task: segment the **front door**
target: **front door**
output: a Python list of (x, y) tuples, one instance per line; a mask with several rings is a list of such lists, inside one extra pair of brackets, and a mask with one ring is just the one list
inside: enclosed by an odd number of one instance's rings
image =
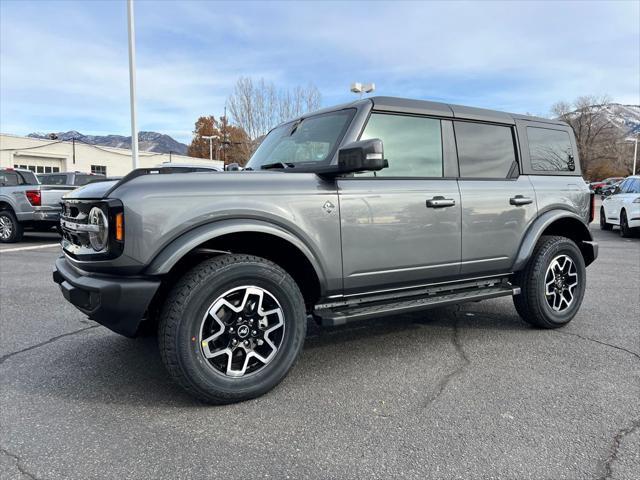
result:
[(373, 112), (361, 138), (379, 138), (383, 141), (385, 156), (390, 166), (380, 171), (356, 175), (338, 180), (340, 207), (344, 284), (345, 292), (374, 291), (431, 282), (456, 276), (459, 272), (461, 244), (460, 227), (461, 217), (460, 196), (456, 178), (444, 179), (444, 156), (442, 142), (442, 130), (452, 128), (449, 121), (432, 118)]

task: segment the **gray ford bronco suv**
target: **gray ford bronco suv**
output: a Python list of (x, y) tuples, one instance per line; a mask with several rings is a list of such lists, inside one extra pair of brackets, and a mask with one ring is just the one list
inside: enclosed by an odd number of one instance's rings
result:
[(291, 369), (303, 346), (308, 316), (325, 325), (511, 295), (518, 313), (527, 323), (544, 328), (562, 327), (576, 315), (585, 293), (586, 267), (596, 259), (598, 249), (587, 227), (593, 216), (593, 198), (582, 176), (573, 132), (564, 122), (454, 105), (387, 97), (375, 97), (305, 115), (271, 130), (242, 171), (210, 173), (168, 168), (138, 169), (116, 182), (93, 183), (65, 195), (61, 223), (63, 256), (57, 260), (53, 277), (67, 300), (96, 321), (118, 333), (132, 337), (143, 329), (157, 328), (161, 355), (171, 377), (196, 397), (211, 403), (230, 403), (256, 397), (273, 388)]

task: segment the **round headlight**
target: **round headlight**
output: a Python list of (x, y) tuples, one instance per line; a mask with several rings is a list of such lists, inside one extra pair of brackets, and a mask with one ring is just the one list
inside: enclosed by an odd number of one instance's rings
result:
[(102, 209), (98, 207), (94, 207), (90, 210), (88, 220), (90, 225), (94, 225), (98, 227), (97, 231), (91, 232), (89, 234), (89, 241), (92, 248), (96, 251), (102, 251), (107, 247), (108, 241), (108, 220)]

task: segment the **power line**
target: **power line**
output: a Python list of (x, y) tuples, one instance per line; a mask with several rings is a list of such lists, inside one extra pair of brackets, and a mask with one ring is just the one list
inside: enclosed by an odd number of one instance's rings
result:
[(57, 141), (51, 142), (47, 144), (30, 147), (16, 148), (10, 148), (0, 149), (0, 151), (24, 150), (28, 150), (40, 148), (60, 143), (62, 143), (66, 140), (61, 140)]

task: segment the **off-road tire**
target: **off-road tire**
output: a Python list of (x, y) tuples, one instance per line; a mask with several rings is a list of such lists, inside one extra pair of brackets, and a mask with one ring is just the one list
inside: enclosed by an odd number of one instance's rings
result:
[[(171, 290), (160, 314), (158, 338), (162, 360), (172, 378), (190, 394), (206, 403), (219, 404), (239, 402), (260, 396), (275, 387), (286, 375), (295, 363), (302, 349), (306, 332), (306, 316), (304, 299), (297, 285), (291, 276), (279, 266), (263, 258), (248, 255), (230, 254), (208, 259), (185, 274)], [(213, 368), (202, 353), (199, 337), (202, 319), (212, 302), (230, 289), (247, 284), (266, 289), (279, 303), (282, 308), (285, 326), (280, 346), (272, 360), (261, 369), (251, 374), (239, 377), (229, 377)]]
[[(549, 329), (558, 328), (568, 324), (574, 317), (578, 311), (582, 302), (586, 286), (586, 269), (583, 257), (575, 242), (565, 237), (559, 236), (542, 236), (538, 242), (531, 257), (524, 270), (514, 275), (514, 283), (521, 287), (521, 293), (513, 297), (515, 308), (523, 320), (533, 326)], [(575, 265), (578, 277), (578, 282), (571, 305), (561, 312), (554, 311), (548, 303), (545, 293), (545, 278), (547, 270), (553, 259), (560, 255), (567, 255)]]
[(613, 226), (609, 223), (606, 221), (606, 217), (605, 213), (604, 208), (601, 207), (600, 212), (600, 229), (604, 231), (608, 231), (612, 230)]
[(14, 214), (11, 210), (0, 210), (0, 217), (5, 221), (10, 222), (12, 230), (10, 235), (6, 238), (3, 238), (0, 234), (0, 243), (13, 243), (21, 241), (23, 236), (23, 226), (17, 220)]
[(622, 210), (620, 216), (620, 236), (624, 238), (628, 238), (632, 237), (633, 233), (632, 229), (628, 226), (628, 222), (626, 212), (625, 210)]

